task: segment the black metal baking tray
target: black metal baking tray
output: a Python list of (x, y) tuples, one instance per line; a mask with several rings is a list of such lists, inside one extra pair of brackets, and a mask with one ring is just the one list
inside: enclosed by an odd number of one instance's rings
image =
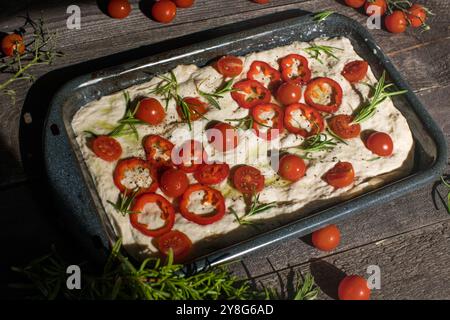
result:
[(259, 248), (289, 237), (297, 237), (307, 234), (320, 227), (360, 212), (369, 207), (392, 200), (436, 179), (444, 169), (447, 159), (447, 146), (443, 134), (411, 89), (365, 28), (356, 21), (335, 13), (326, 20), (319, 23), (314, 21), (312, 14), (303, 14), (296, 17), (198, 43), (77, 78), (66, 84), (55, 96), (51, 104), (45, 128), (44, 141), (44, 150), (47, 173), (63, 218), (78, 240), (94, 259), (101, 260), (105, 258), (111, 243), (116, 237), (103, 208), (74, 136), (71, 121), (75, 113), (87, 103), (131, 86), (145, 82), (151, 78), (150, 74), (157, 74), (166, 72), (180, 64), (195, 64), (201, 66), (208, 64), (212, 59), (225, 54), (244, 55), (250, 52), (265, 50), (297, 41), (309, 41), (315, 38), (344, 36), (350, 39), (358, 54), (368, 61), (378, 78), (385, 69), (390, 79), (399, 88), (408, 90), (407, 94), (394, 100), (396, 106), (406, 118), (413, 133), (415, 144), (415, 162), (411, 173), (405, 177), (357, 197), (322, 210), (310, 213), (273, 230), (258, 235), (225, 248), (219, 248), (215, 251), (196, 260), (192, 266), (200, 269), (207, 264), (216, 264), (230, 260)]

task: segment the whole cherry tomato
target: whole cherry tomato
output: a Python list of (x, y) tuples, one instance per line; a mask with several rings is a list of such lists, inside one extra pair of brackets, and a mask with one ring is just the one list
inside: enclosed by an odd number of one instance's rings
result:
[(321, 229), (317, 230), (312, 233), (312, 242), (314, 247), (322, 251), (330, 251), (335, 249), (339, 245), (340, 241), (340, 232), (336, 225), (329, 225)]
[(353, 8), (359, 8), (363, 6), (366, 1), (367, 0), (345, 0), (345, 4), (348, 6), (352, 7)]
[(395, 10), (392, 14), (386, 16), (385, 19), (385, 26), (388, 31), (392, 33), (400, 33), (404, 32), (407, 28), (408, 24), (405, 13), (399, 10)]
[(280, 160), (278, 174), (285, 179), (294, 182), (299, 180), (304, 177), (306, 170), (306, 166), (302, 158), (296, 155), (288, 154), (283, 156)]
[(14, 33), (12, 34), (7, 35), (2, 39), (1, 46), (2, 50), (5, 55), (8, 56), (12, 56), (16, 53), (20, 55), (22, 55), (25, 51), (25, 47), (22, 36), (18, 34)]
[(145, 98), (139, 102), (138, 108), (135, 115), (136, 118), (145, 122), (151, 125), (158, 125), (165, 119), (166, 113), (160, 102), (154, 98)]
[(192, 6), (194, 4), (195, 0), (173, 0), (177, 7), (183, 8), (187, 8)]
[(167, 196), (175, 198), (182, 195), (189, 186), (189, 181), (186, 175), (183, 171), (176, 169), (171, 168), (165, 171), (162, 175), (160, 181), (160, 188)]
[(110, 17), (117, 19), (123, 19), (127, 17), (130, 13), (132, 8), (128, 0), (110, 0), (108, 4), (107, 10)]
[(176, 14), (176, 6), (172, 1), (168, 0), (162, 0), (155, 2), (152, 8), (152, 17), (157, 21), (163, 23), (169, 23), (175, 18)]
[(421, 26), (425, 23), (427, 16), (426, 9), (425, 11), (424, 7), (418, 4), (415, 4), (411, 6), (411, 7), (408, 11), (407, 18), (410, 23), (412, 27), (416, 28)]
[(301, 98), (302, 91), (300, 85), (297, 84), (293, 82), (286, 82), (279, 86), (279, 87), (277, 91), (277, 98), (280, 103), (286, 106), (291, 104), (298, 103)]
[(345, 277), (340, 283), (338, 289), (338, 296), (340, 300), (369, 300), (371, 292), (368, 286), (367, 280), (360, 276), (356, 275), (351, 275)]
[(378, 11), (381, 17), (382, 16), (386, 13), (387, 7), (387, 5), (386, 0), (370, 0), (372, 1), (367, 1), (364, 7), (365, 12), (368, 16), (377, 15)]
[(328, 184), (336, 188), (343, 188), (351, 185), (354, 181), (355, 173), (352, 164), (348, 162), (339, 162), (325, 174), (325, 179)]
[(386, 157), (391, 155), (393, 151), (393, 142), (391, 138), (388, 134), (381, 132), (373, 132), (368, 138), (366, 142), (366, 147), (375, 154), (381, 156)]

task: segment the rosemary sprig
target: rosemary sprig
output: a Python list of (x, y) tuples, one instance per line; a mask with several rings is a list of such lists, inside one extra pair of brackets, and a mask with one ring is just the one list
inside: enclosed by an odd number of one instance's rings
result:
[(235, 216), (235, 221), (239, 223), (241, 225), (248, 225), (253, 224), (253, 222), (246, 219), (249, 217), (259, 214), (272, 208), (276, 206), (276, 202), (265, 203), (261, 203), (259, 200), (260, 194), (259, 194), (252, 196), (252, 202), (249, 209), (248, 209), (242, 217), (239, 217), (234, 209), (232, 208), (229, 209), (231, 213)]
[(164, 97), (165, 105), (165, 109), (167, 110), (168, 109), (168, 105), (170, 100), (178, 95), (178, 82), (176, 77), (172, 70), (169, 73), (169, 77), (160, 75), (156, 76), (162, 80), (155, 86), (155, 88), (150, 91), (150, 94), (154, 94), (159, 95)]
[(319, 294), (319, 290), (315, 283), (314, 278), (311, 274), (307, 273), (304, 278), (303, 281), (298, 283), (296, 293), (293, 299), (294, 300), (315, 300)]
[(234, 119), (225, 119), (225, 121), (232, 122), (237, 122), (237, 124), (233, 126), (237, 129), (239, 128), (245, 130), (251, 129), (253, 126), (254, 119), (250, 116), (249, 115), (247, 116), (242, 118)]
[(309, 137), (304, 141), (302, 145), (298, 146), (302, 151), (309, 152), (314, 152), (332, 150), (337, 144), (333, 138), (329, 138), (326, 134), (322, 133), (319, 133), (315, 135), (310, 137)]
[(331, 15), (335, 13), (334, 11), (327, 10), (318, 13), (313, 16), (313, 20), (317, 22), (321, 22), (325, 20)]
[(134, 117), (137, 111), (138, 106), (133, 107), (128, 91), (124, 91), (124, 96), (126, 107), (125, 115), (118, 122), (118, 124), (108, 135), (112, 137), (122, 136), (131, 133), (135, 136), (136, 140), (139, 140), (139, 135), (137, 130), (136, 125), (144, 124), (144, 122)]
[(440, 178), (443, 184), (448, 188), (447, 201), (447, 208), (446, 208), (448, 213), (450, 214), (450, 182), (447, 182), (443, 176), (440, 177)]
[(117, 203), (114, 203), (108, 200), (107, 202), (113, 206), (116, 210), (124, 216), (131, 214), (138, 213), (133, 211), (132, 210), (131, 212), (130, 207), (134, 201), (139, 191), (139, 189), (137, 188), (134, 190), (129, 194), (120, 194), (116, 202)]
[(201, 90), (197, 88), (199, 95), (207, 100), (209, 104), (220, 110), (221, 109), (219, 101), (219, 99), (222, 99), (226, 93), (235, 91), (236, 90), (232, 88), (233, 84), (234, 78), (225, 82), (223, 86), (212, 93), (208, 93)]
[(378, 106), (390, 97), (400, 95), (408, 92), (407, 90), (393, 91), (386, 91), (395, 84), (385, 84), (386, 71), (383, 71), (383, 74), (374, 88), (374, 93), (371, 99), (357, 111), (354, 117), (353, 123), (360, 123), (372, 118), (375, 114)]
[(331, 57), (339, 61), (338, 57), (334, 54), (334, 50), (338, 50), (342, 51), (343, 49), (335, 47), (323, 45), (318, 45), (314, 44), (309, 47), (304, 49), (306, 50), (310, 58), (312, 58), (316, 59), (319, 63), (323, 64), (323, 62), (320, 58), (321, 53), (327, 55), (325, 56)]

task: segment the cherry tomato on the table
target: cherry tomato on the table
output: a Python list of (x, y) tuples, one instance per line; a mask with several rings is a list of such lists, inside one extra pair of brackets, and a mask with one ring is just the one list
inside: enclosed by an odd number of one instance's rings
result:
[(328, 184), (336, 188), (342, 188), (346, 187), (350, 185), (354, 182), (355, 175), (353, 167), (351, 163), (347, 162), (339, 162), (325, 174), (325, 179)]
[(106, 161), (111, 162), (119, 159), (122, 153), (122, 148), (119, 142), (113, 138), (109, 136), (102, 135), (94, 138), (92, 142), (92, 149), (96, 156)]
[(375, 132), (371, 134), (370, 135), (366, 141), (366, 147), (375, 154), (384, 157), (390, 156), (392, 154), (393, 150), (393, 142), (390, 136), (390, 135), (387, 134), (383, 132)]
[(132, 8), (128, 0), (110, 0), (108, 4), (107, 11), (110, 17), (117, 19), (123, 19), (127, 17), (130, 13)]
[(368, 16), (377, 15), (383, 16), (386, 12), (387, 8), (387, 5), (386, 0), (370, 0), (372, 1), (367, 1), (364, 7), (365, 12)]
[(270, 2), (270, 0), (251, 0), (254, 2), (260, 4), (266, 4)]
[(334, 249), (339, 245), (340, 241), (340, 232), (336, 225), (329, 225), (321, 229), (317, 230), (312, 233), (312, 242), (314, 247), (322, 251), (330, 251)]
[(114, 183), (121, 192), (127, 194), (137, 190), (137, 194), (139, 194), (156, 191), (158, 187), (156, 168), (150, 165), (150, 163), (142, 159), (135, 157), (120, 160), (117, 164), (113, 174)]
[(285, 106), (295, 103), (298, 103), (301, 98), (302, 91), (300, 85), (294, 82), (286, 82), (282, 84), (278, 87), (277, 94), (277, 98), (279, 102)]
[(17, 53), (17, 54), (22, 55), (25, 51), (25, 44), (24, 44), (22, 36), (18, 34), (14, 33), (6, 35), (2, 40), (1, 45), (2, 52), (7, 56), (12, 56)]
[(201, 165), (207, 161), (207, 154), (203, 147), (202, 143), (198, 141), (194, 140), (186, 140), (181, 146), (177, 147), (174, 154), (175, 158), (173, 156), (172, 159), (173, 163), (178, 166), (179, 169), (187, 173), (192, 173), (196, 171)]
[(162, 0), (155, 2), (153, 6), (152, 7), (152, 17), (157, 21), (163, 23), (169, 23), (175, 18), (177, 9), (175, 3), (169, 0)]
[(171, 165), (172, 163), (171, 159), (172, 151), (174, 147), (174, 144), (168, 140), (158, 135), (149, 135), (144, 139), (143, 144), (146, 153), (146, 157), (148, 161), (154, 165), (159, 165), (157, 166), (166, 165)]
[[(153, 193), (145, 193), (135, 199), (134, 203), (131, 207), (131, 211), (134, 212), (129, 214), (130, 220), (131, 225), (145, 235), (151, 237), (158, 237), (170, 231), (173, 227), (175, 219), (175, 211), (173, 207), (170, 202), (160, 195)], [(156, 228), (152, 228), (147, 224), (142, 222), (142, 218), (148, 215), (153, 215), (156, 214), (160, 214), (160, 218), (164, 221), (164, 225), (160, 227)], [(160, 213), (150, 212), (145, 212), (145, 206), (151, 203), (156, 204), (159, 208), (161, 212)]]
[(189, 186), (189, 181), (186, 174), (182, 171), (174, 168), (170, 168), (163, 172), (160, 179), (160, 188), (166, 195), (170, 197), (175, 198), (182, 195)]
[(340, 283), (338, 289), (338, 296), (340, 300), (369, 300), (371, 292), (368, 286), (367, 280), (360, 276), (356, 275), (351, 275), (345, 277)]
[(135, 115), (136, 118), (145, 122), (151, 125), (158, 125), (165, 119), (166, 113), (160, 102), (154, 98), (145, 98), (140, 101)]
[[(182, 216), (188, 220), (201, 225), (207, 225), (218, 221), (223, 218), (225, 211), (225, 201), (221, 192), (208, 186), (206, 186), (199, 184), (195, 184), (190, 186), (184, 193), (180, 202), (180, 212)], [(209, 207), (213, 209), (203, 213), (191, 212), (190, 205), (192, 201), (200, 202), (200, 205), (196, 203), (195, 207), (197, 208), (201, 205)], [(191, 199), (192, 196), (198, 199)]]
[(392, 33), (400, 33), (404, 32), (407, 28), (408, 24), (405, 13), (399, 10), (395, 10), (392, 14), (386, 16), (385, 19), (385, 26), (388, 31)]
[(291, 54), (286, 56), (280, 60), (281, 73), (283, 80), (287, 82), (290, 81), (300, 84), (303, 84), (307, 82), (311, 79), (311, 71), (308, 65), (308, 60), (303, 56), (296, 54)]
[(218, 60), (216, 65), (217, 71), (225, 77), (235, 77), (241, 74), (243, 70), (243, 63), (241, 59), (237, 57), (233, 56), (224, 56)]
[(350, 82), (353, 83), (361, 81), (366, 76), (368, 69), (368, 63), (365, 61), (353, 61), (346, 64), (341, 74)]
[(173, 0), (177, 7), (183, 8), (187, 8), (192, 6), (194, 4), (195, 0)]
[(419, 4), (414, 4), (408, 9), (407, 18), (410, 23), (412, 27), (416, 28), (421, 26), (425, 23), (427, 16), (426, 10)]
[(233, 173), (233, 177), (232, 178), (234, 187), (239, 191), (246, 195), (250, 195), (258, 193), (264, 188), (264, 177), (258, 169), (248, 165), (242, 165), (235, 169)]
[(343, 139), (348, 139), (355, 138), (359, 136), (361, 131), (361, 126), (358, 124), (352, 124), (353, 117), (349, 115), (341, 115), (343, 114), (334, 116), (328, 120), (328, 125), (332, 132), (333, 132), (337, 135)]
[(203, 116), (208, 110), (208, 105), (197, 98), (191, 97), (187, 97), (182, 100), (186, 103), (187, 110), (184, 110), (181, 105), (177, 105), (177, 112), (181, 119), (186, 120), (195, 121), (203, 117)]
[(259, 104), (253, 107), (251, 111), (251, 115), (253, 119), (253, 128), (258, 136), (259, 137), (269, 141), (277, 137), (282, 132), (284, 127), (283, 122), (284, 117), (282, 108), (276, 104), (270, 103), (263, 104)]
[(247, 78), (250, 80), (254, 80), (259, 82), (263, 84), (266, 88), (271, 89), (276, 88), (281, 81), (281, 75), (279, 71), (272, 67), (268, 63), (261, 61), (254, 61), (251, 65), (247, 74)]
[(228, 164), (224, 163), (213, 163), (211, 164), (205, 164), (200, 167), (194, 174), (194, 178), (200, 183), (206, 185), (218, 184), (223, 181), (228, 177), (230, 169)]
[(345, 0), (345, 4), (348, 6), (352, 7), (353, 8), (359, 8), (363, 6), (366, 1), (367, 0)]
[(300, 135), (304, 137), (308, 137), (316, 134), (323, 131), (324, 127), (324, 121), (320, 113), (316, 110), (304, 104), (300, 103), (296, 103), (290, 105), (285, 108), (284, 115), (284, 125), (287, 130), (292, 133)]
[(238, 103), (240, 107), (248, 109), (258, 104), (262, 103), (266, 103), (270, 102), (271, 98), (271, 94), (269, 90), (257, 81), (251, 80), (244, 80), (234, 84), (233, 87), (234, 90), (231, 94), (232, 98)]
[(230, 150), (235, 149), (239, 143), (239, 137), (237, 132), (235, 128), (229, 124), (221, 122), (219, 122), (211, 128), (207, 130), (208, 141), (213, 145), (215, 149), (222, 152), (226, 152)]
[(323, 112), (332, 113), (336, 112), (339, 108), (342, 102), (343, 91), (340, 85), (335, 81), (329, 78), (325, 77), (319, 77), (309, 82), (306, 89), (304, 94), (305, 102), (310, 106), (318, 110)]
[(192, 247), (192, 243), (187, 235), (177, 230), (173, 230), (164, 234), (156, 239), (158, 249), (164, 256), (168, 256), (170, 251), (172, 251), (174, 260), (175, 263), (183, 262), (190, 252)]
[(278, 174), (283, 178), (290, 181), (294, 182), (299, 180), (304, 177), (306, 170), (306, 166), (302, 158), (296, 155), (288, 154), (283, 156), (280, 160)]

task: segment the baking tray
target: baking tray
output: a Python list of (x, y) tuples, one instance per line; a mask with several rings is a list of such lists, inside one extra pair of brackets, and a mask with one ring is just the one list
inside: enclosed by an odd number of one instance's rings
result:
[(302, 217), (273, 230), (258, 235), (229, 247), (219, 249), (194, 261), (190, 266), (197, 269), (231, 260), (262, 247), (290, 237), (299, 237), (310, 233), (315, 229), (360, 212), (367, 208), (390, 201), (436, 179), (446, 166), (447, 156), (447, 146), (443, 134), (406, 82), (364, 27), (354, 20), (338, 14), (334, 14), (324, 21), (318, 23), (313, 20), (313, 13), (306, 14), (302, 12), (299, 16), (247, 30), (173, 50), (76, 78), (63, 86), (53, 99), (49, 111), (44, 134), (44, 153), (47, 173), (63, 219), (76, 238), (95, 260), (102, 261), (107, 255), (111, 242), (115, 240), (115, 235), (104, 210), (80, 151), (71, 126), (71, 121), (75, 113), (87, 103), (131, 86), (145, 82), (152, 78), (151, 74), (158, 74), (166, 72), (180, 64), (194, 64), (201, 66), (208, 64), (212, 59), (226, 54), (237, 55), (244, 55), (250, 52), (265, 50), (297, 41), (309, 41), (315, 38), (324, 36), (329, 37), (344, 36), (349, 38), (358, 54), (368, 61), (377, 77), (386, 70), (391, 81), (399, 88), (408, 90), (407, 94), (394, 100), (396, 106), (406, 118), (413, 133), (415, 144), (414, 167), (409, 175), (375, 190), (352, 199)]

